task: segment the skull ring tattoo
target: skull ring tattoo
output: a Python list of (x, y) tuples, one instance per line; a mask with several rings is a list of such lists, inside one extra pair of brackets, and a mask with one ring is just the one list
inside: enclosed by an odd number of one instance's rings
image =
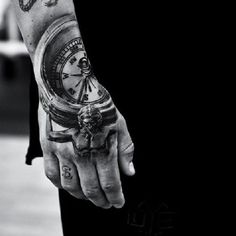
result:
[(88, 105), (82, 108), (81, 109), (79, 113), (79, 124), (83, 133), (88, 137), (89, 136), (93, 137), (94, 135), (95, 134), (99, 132), (100, 129), (101, 131), (102, 120), (102, 116), (98, 109), (91, 105)]

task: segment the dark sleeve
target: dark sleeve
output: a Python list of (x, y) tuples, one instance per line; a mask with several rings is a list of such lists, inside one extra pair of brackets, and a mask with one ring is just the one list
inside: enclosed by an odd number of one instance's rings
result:
[(30, 101), (30, 110), (29, 115), (30, 113), (29, 122), (30, 120), (29, 129), (29, 145), (28, 150), (26, 156), (26, 164), (30, 165), (32, 164), (32, 160), (37, 157), (42, 157), (43, 155), (39, 139), (39, 133), (38, 116), (37, 111), (38, 113), (38, 104), (39, 100), (38, 95), (38, 90), (36, 82), (34, 76), (33, 70), (31, 67), (30, 89), (29, 97)]

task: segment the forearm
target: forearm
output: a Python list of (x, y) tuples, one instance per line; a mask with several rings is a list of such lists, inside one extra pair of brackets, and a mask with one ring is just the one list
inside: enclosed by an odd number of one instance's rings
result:
[(67, 1), (61, 0), (11, 0), (14, 7), (17, 18), (17, 21), (25, 43), (32, 59), (34, 56), (35, 50), (37, 46), (40, 39), (44, 33), (47, 28), (57, 19), (65, 15), (70, 15), (75, 17), (74, 5), (72, 0), (65, 0)]
[[(103, 87), (99, 85), (92, 71), (82, 40), (77, 20), (76, 20), (73, 2), (72, 0), (63, 1), (61, 0), (30, 0), (26, 1), (18, 0), (13, 0), (14, 5), (17, 16), (20, 29), (34, 65), (35, 76), (38, 84), (40, 92), (44, 98), (43, 102), (45, 110), (51, 108), (52, 118), (55, 118), (59, 124), (70, 127), (75, 125), (74, 121), (78, 119), (71, 114), (77, 112), (81, 107), (90, 103), (96, 103), (96, 101), (100, 103), (104, 100), (106, 106), (107, 93)], [(58, 102), (54, 107), (48, 107), (52, 97)], [(58, 113), (59, 110), (63, 112), (62, 119)], [(69, 109), (71, 103), (73, 108)], [(44, 73), (42, 77), (42, 70)], [(76, 109), (74, 104), (77, 105)]]

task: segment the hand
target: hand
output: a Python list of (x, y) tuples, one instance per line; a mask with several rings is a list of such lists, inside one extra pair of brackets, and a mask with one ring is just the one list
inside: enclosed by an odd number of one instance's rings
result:
[[(46, 176), (50, 179), (53, 184), (59, 188), (63, 188), (76, 198), (81, 199), (87, 199), (94, 203), (95, 205), (106, 209), (112, 207), (120, 208), (124, 205), (125, 201), (122, 189), (119, 169), (126, 175), (131, 176), (135, 174), (134, 166), (132, 162), (133, 156), (134, 146), (128, 131), (125, 120), (117, 110), (118, 118), (116, 123), (107, 127), (105, 131), (108, 135), (109, 133), (108, 144), (109, 152), (102, 152), (91, 153), (90, 157), (82, 157), (75, 153), (72, 142), (61, 143), (49, 141), (47, 135), (47, 116), (40, 104), (39, 111), (40, 139), (42, 148), (43, 149), (45, 170)], [(55, 123), (53, 125), (54, 129), (63, 129)]]

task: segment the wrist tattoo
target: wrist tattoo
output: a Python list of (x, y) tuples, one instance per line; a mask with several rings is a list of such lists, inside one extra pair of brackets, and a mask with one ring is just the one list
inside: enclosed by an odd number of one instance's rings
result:
[(37, 0), (25, 0), (27, 1), (23, 0), (19, 0), (19, 5), (22, 11), (27, 12), (30, 10)]
[[(74, 17), (66, 16), (52, 23), (41, 39), (35, 53), (34, 64), (36, 79), (39, 87), (41, 104), (47, 114), (47, 131), (48, 139), (55, 142), (72, 142), (74, 147), (75, 153), (79, 156), (89, 156), (95, 152), (105, 152), (108, 150), (109, 138), (114, 132), (107, 127), (115, 123), (117, 119), (116, 109), (108, 92), (98, 81), (94, 74), (82, 41), (77, 22)], [(53, 131), (52, 121), (68, 129), (62, 131)]]
[(70, 180), (74, 177), (71, 175), (71, 168), (65, 165), (63, 166), (62, 167), (62, 176), (66, 179)]
[[(26, 12), (30, 11), (33, 6), (36, 2), (38, 0), (19, 0), (19, 5), (22, 11)], [(58, 2), (58, 0), (48, 0), (43, 4), (48, 7), (56, 6)]]

